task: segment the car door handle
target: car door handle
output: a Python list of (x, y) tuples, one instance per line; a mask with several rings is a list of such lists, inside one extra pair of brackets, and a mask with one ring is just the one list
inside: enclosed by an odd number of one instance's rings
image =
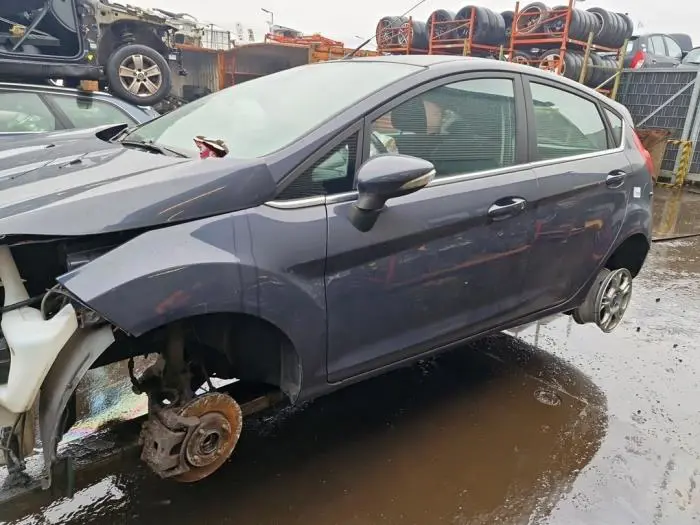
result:
[(519, 197), (509, 197), (496, 201), (488, 210), (488, 217), (494, 221), (500, 221), (514, 216), (525, 210), (526, 206), (526, 200)]
[(607, 175), (605, 182), (608, 187), (612, 189), (618, 188), (624, 184), (624, 181), (627, 175), (627, 173), (621, 170), (614, 170)]

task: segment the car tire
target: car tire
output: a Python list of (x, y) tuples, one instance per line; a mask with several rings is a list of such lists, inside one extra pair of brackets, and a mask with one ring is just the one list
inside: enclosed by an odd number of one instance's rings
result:
[(553, 50), (547, 50), (541, 54), (540, 61), (540, 69), (552, 72), (556, 72), (556, 64), (562, 62), (561, 72), (561, 76), (577, 81), (580, 75), (583, 61), (578, 52), (572, 51), (568, 51), (564, 53), (563, 62), (560, 50), (557, 49)]
[(380, 19), (377, 25), (375, 35), (377, 46), (381, 48), (392, 46), (398, 44), (398, 35), (395, 29), (399, 27), (402, 19), (400, 17), (392, 16), (387, 16)]
[(625, 13), (617, 13), (618, 16), (622, 18), (625, 22), (626, 27), (625, 36), (625, 40), (630, 39), (633, 35), (635, 26), (633, 21), (631, 17)]
[(597, 45), (606, 46), (610, 38), (610, 33), (615, 30), (611, 27), (612, 19), (609, 12), (602, 8), (594, 7), (587, 10), (590, 13), (594, 15), (597, 19), (597, 25), (599, 28), (594, 37), (593, 43)]
[(407, 47), (410, 41), (412, 49), (427, 50), (429, 35), (427, 31), (426, 23), (414, 20), (408, 17), (386, 17), (394, 19), (393, 24), (390, 29), (391, 29), (390, 45), (395, 46)]
[(492, 21), (485, 7), (471, 6), (466, 6), (459, 10), (455, 19), (464, 22), (468, 22), (471, 18), (472, 11), (475, 11), (475, 27), (467, 29), (465, 26), (459, 27), (457, 31), (459, 38), (468, 38), (471, 31), (472, 35), (472, 42), (476, 44), (488, 45), (490, 35), (492, 32)]
[(506, 42), (507, 26), (506, 22), (504, 18), (501, 13), (490, 10), (489, 9), (489, 13), (493, 20), (492, 33), (492, 45), (497, 46), (504, 44)]
[(521, 50), (515, 50), (512, 57), (510, 57), (510, 61), (517, 64), (524, 65), (533, 66), (533, 62), (534, 58), (531, 54)]
[(597, 52), (590, 52), (590, 62), (589, 66), (593, 66), (588, 79), (587, 85), (592, 88), (596, 88), (606, 80), (607, 76), (606, 63)]
[(534, 2), (529, 4), (519, 11), (516, 23), (518, 33), (528, 34), (533, 33), (538, 33), (543, 30), (542, 23), (545, 21), (549, 14), (549, 8), (544, 4), (540, 2)]
[(515, 15), (513, 11), (504, 11), (500, 13), (504, 20), (505, 24), (505, 42), (508, 43), (510, 42), (512, 33), (512, 28)]
[[(431, 14), (426, 23), (426, 30), (429, 38), (433, 32), (433, 40), (443, 40), (456, 38), (455, 29), (456, 24), (452, 23), (455, 19), (455, 13), (444, 9), (438, 9)], [(433, 28), (433, 20), (435, 28)]]
[[(119, 98), (136, 105), (147, 106), (152, 106), (160, 102), (170, 94), (172, 83), (172, 73), (166, 60), (159, 52), (148, 46), (134, 44), (121, 47), (114, 51), (107, 61), (105, 72), (110, 92)], [(138, 75), (144, 75), (139, 78), (135, 78), (131, 84), (127, 85), (130, 78), (121, 74), (122, 66), (132, 70)], [(158, 72), (150, 76), (146, 72), (150, 70)], [(158, 83), (154, 82), (154, 78), (158, 78)]]

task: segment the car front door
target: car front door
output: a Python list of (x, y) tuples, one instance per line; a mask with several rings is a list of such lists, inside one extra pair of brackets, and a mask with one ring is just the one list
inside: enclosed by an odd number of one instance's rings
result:
[(676, 66), (680, 64), (682, 60), (683, 56), (683, 52), (679, 44), (670, 36), (664, 35), (668, 57), (672, 66)]
[(528, 269), (528, 289), (532, 295), (530, 303), (533, 312), (553, 307), (569, 299), (593, 276), (621, 230), (626, 211), (628, 182), (625, 177), (630, 165), (621, 146), (621, 131), (612, 130), (598, 101), (560, 83), (534, 78), (525, 84), (530, 102), (528, 109), (530, 132), (534, 138), (531, 151), (540, 191), (536, 204), (537, 214), (536, 234)]
[(496, 326), (518, 315), (525, 308), (522, 290), (535, 221), (534, 211), (529, 204), (537, 196), (537, 182), (531, 169), (523, 165), (527, 154), (527, 146), (521, 79), (517, 75), (463, 76), (426, 86), (390, 102), (366, 118), (364, 133), (364, 157), (387, 152), (416, 156), (433, 162), (438, 177), (427, 187), (413, 194), (390, 200), (370, 232), (359, 232), (348, 219), (357, 197), (353, 192), (328, 197), (328, 247), (326, 277), (326, 292), (328, 323), (328, 377), (331, 382), (362, 374), (442, 346)]
[(670, 57), (666, 48), (666, 43), (663, 35), (657, 34), (649, 36), (649, 47), (651, 56), (649, 57), (650, 67), (672, 67), (674, 64), (674, 60)]

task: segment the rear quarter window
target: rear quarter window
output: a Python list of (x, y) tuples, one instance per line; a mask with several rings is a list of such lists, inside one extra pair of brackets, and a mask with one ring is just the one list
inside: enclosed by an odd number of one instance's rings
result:
[(534, 112), (537, 150), (537, 160), (551, 160), (604, 151), (608, 149), (608, 141), (606, 127), (595, 103), (585, 98), (552, 86), (530, 82)]
[(607, 109), (605, 109), (605, 114), (610, 124), (611, 129), (614, 143), (614, 147), (619, 147), (622, 145), (623, 131), (623, 120), (618, 115)]

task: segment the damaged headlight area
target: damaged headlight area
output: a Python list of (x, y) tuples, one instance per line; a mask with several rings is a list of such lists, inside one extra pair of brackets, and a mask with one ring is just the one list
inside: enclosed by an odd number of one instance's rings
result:
[[(21, 297), (22, 291), (15, 291), (12, 300), (6, 300), (5, 294), (7, 286), (2, 282), (2, 306), (0, 310), (2, 314), (29, 306), (37, 308), (45, 320), (49, 320), (69, 304), (73, 305), (80, 327), (94, 326), (104, 322), (100, 316), (56, 281), (57, 277), (76, 270), (103, 255), (120, 244), (111, 239), (98, 239), (89, 240), (61, 239), (23, 239), (13, 243), (6, 243), (4, 247), (9, 249), (27, 296)], [(0, 363), (2, 363), (2, 352), (0, 348)]]

